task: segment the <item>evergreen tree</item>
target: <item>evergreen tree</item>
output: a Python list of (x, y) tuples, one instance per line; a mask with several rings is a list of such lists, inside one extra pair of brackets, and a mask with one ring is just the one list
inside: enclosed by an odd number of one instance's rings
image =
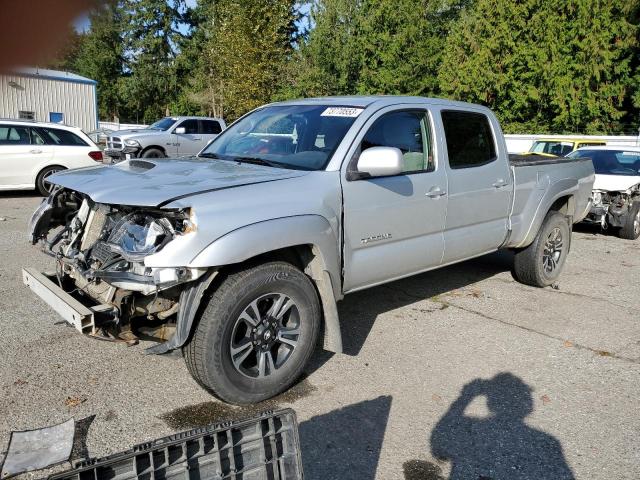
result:
[(623, 105), (632, 83), (631, 50), (636, 30), (621, 11), (622, 0), (576, 0), (559, 4), (538, 0), (477, 0), (473, 8), (464, 14), (447, 39), (443, 63), (439, 73), (440, 86), (444, 94), (458, 99), (485, 104), (496, 111), (507, 131), (527, 131), (561, 133), (599, 133), (620, 130), (620, 121), (625, 113)]
[(129, 71), (122, 84), (122, 93), (132, 111), (136, 112), (136, 121), (153, 122), (163, 115), (170, 114), (169, 106), (179, 95), (180, 86), (176, 73), (176, 58), (184, 38), (180, 30), (186, 10), (185, 0), (125, 0), (125, 54)]
[(123, 2), (118, 0), (112, 0), (104, 3), (89, 14), (90, 26), (89, 30), (80, 36), (80, 42), (76, 57), (70, 64), (70, 69), (82, 75), (97, 81), (98, 105), (100, 119), (110, 120), (127, 112), (121, 112), (121, 100), (120, 85), (123, 72)]

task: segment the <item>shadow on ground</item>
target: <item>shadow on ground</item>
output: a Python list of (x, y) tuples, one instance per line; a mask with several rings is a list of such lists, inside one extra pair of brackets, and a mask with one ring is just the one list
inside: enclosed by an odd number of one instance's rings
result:
[(348, 295), (338, 305), (344, 353), (353, 356), (358, 355), (377, 317), (382, 313), (403, 307), (421, 300), (432, 299), (438, 301), (438, 297), (451, 291), (468, 286), (505, 271), (510, 271), (512, 266), (512, 254), (506, 250), (458, 264), (411, 277), (388, 284)]
[[(489, 380), (476, 379), (464, 386), (459, 397), (455, 400), (433, 429), (430, 439), (432, 457), (452, 463), (449, 480), (471, 479), (554, 480), (567, 480), (575, 478), (564, 457), (560, 442), (551, 435), (527, 425), (524, 420), (533, 410), (533, 400), (530, 387), (518, 377), (510, 373), (501, 373)], [(403, 464), (405, 480), (445, 480), (441, 468), (436, 464), (420, 460), (411, 460)], [(484, 417), (471, 415), (465, 411), (477, 397), (485, 397), (489, 415)]]
[(300, 424), (299, 429), (304, 474), (306, 479), (313, 480), (349, 479), (370, 480), (375, 478), (377, 468), (392, 401), (391, 396), (381, 396), (375, 399), (361, 402), (314, 417)]

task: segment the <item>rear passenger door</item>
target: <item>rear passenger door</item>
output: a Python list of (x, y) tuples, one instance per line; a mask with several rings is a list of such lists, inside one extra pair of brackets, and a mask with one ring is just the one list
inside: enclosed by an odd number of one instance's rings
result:
[(222, 130), (221, 126), (219, 122), (215, 120), (200, 120), (199, 123), (200, 132), (202, 135), (202, 142), (201, 149), (205, 147), (208, 143), (214, 139), (220, 134)]
[(449, 198), (446, 217), (444, 263), (449, 263), (496, 250), (505, 240), (508, 227), (508, 221), (513, 187), (507, 155), (503, 142), (495, 141), (501, 133), (496, 120), (479, 111), (444, 109), (440, 112), (446, 141), (448, 163), (447, 170)]

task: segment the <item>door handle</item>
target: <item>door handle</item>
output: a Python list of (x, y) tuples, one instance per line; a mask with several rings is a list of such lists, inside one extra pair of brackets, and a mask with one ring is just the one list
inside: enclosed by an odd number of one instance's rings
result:
[(508, 185), (509, 184), (502, 179), (498, 179), (495, 183), (491, 184), (496, 188), (500, 188)]
[(30, 152), (30, 153), (34, 154), (38, 154), (43, 152), (42, 151), (41, 149), (32, 149)]
[(442, 196), (446, 195), (446, 191), (442, 190), (438, 187), (432, 187), (425, 195), (431, 198), (438, 198)]

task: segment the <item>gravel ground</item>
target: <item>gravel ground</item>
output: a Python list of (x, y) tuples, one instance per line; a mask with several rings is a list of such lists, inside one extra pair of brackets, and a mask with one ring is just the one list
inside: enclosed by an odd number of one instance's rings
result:
[(245, 416), (263, 408), (294, 407), (299, 418), (305, 479), (354, 479), (529, 478), (640, 479), (640, 400), (640, 325), (640, 241), (626, 241), (582, 227), (575, 234), (570, 257), (557, 289), (534, 289), (516, 283), (509, 273), (510, 257), (504, 252), (348, 296), (339, 306), (346, 354), (332, 355), (319, 350), (301, 383), (279, 398), (254, 408), (233, 408), (216, 401), (194, 383), (179, 356), (143, 356), (143, 346), (130, 347), (84, 338), (63, 322), (21, 283), (22, 266), (50, 268), (50, 260), (26, 242), (26, 221), (40, 199), (32, 194), (1, 194), (0, 199), (1, 298), (0, 347), (0, 452), (6, 449), (10, 431), (42, 427), (74, 417), (83, 427), (76, 455), (102, 456), (129, 448), (133, 444), (206, 423)]

